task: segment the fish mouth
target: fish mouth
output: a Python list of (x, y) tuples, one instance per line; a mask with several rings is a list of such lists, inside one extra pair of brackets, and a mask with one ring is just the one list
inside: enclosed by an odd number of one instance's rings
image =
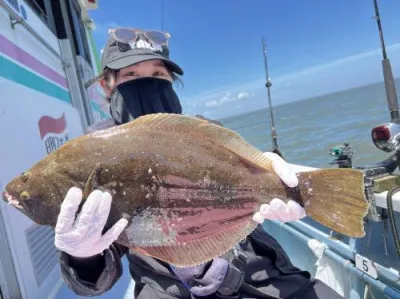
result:
[(20, 203), (18, 199), (14, 196), (6, 191), (3, 192), (3, 197), (8, 203), (9, 204), (21, 210), (24, 210), (24, 208)]

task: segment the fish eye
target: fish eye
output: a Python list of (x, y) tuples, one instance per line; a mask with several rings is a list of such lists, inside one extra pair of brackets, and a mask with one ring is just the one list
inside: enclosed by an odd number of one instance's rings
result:
[(21, 181), (24, 183), (28, 181), (30, 174), (29, 172), (23, 172), (21, 175)]
[(21, 191), (20, 198), (23, 200), (28, 200), (30, 199), (30, 195), (27, 191), (23, 191), (22, 193)]

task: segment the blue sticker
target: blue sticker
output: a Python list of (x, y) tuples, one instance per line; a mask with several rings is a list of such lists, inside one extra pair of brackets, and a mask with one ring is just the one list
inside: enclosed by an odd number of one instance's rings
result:
[(21, 5), (20, 8), (21, 14), (24, 20), (26, 21), (27, 19), (27, 14), (25, 9), (23, 5)]
[(18, 0), (6, 0), (6, 1), (12, 8), (19, 13), (20, 12), (18, 2)]

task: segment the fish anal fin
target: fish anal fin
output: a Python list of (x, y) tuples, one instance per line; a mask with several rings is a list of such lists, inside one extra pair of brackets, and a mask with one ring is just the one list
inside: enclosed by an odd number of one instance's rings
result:
[(213, 236), (194, 240), (190, 242), (168, 246), (142, 246), (133, 249), (141, 253), (161, 260), (177, 267), (188, 267), (197, 265), (204, 263), (224, 254), (237, 244), (253, 231), (256, 227), (258, 223), (250, 221), (219, 232)]

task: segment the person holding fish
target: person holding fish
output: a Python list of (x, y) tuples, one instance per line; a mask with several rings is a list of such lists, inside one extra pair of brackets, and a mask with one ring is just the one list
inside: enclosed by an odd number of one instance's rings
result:
[[(305, 210), (295, 201), (284, 202), (276, 198), (268, 204), (263, 204), (252, 218), (257, 228), (228, 252), (206, 263), (190, 267), (176, 267), (156, 258), (151, 257), (137, 250), (132, 250), (115, 242), (128, 224), (127, 219), (120, 219), (107, 232), (103, 231), (110, 212), (112, 197), (111, 193), (95, 190), (90, 193), (77, 218), (75, 216), (82, 200), (82, 190), (73, 187), (68, 192), (62, 204), (55, 230), (55, 245), (60, 251), (60, 264), (64, 280), (72, 291), (81, 296), (90, 296), (99, 295), (112, 288), (122, 274), (121, 257), (127, 255), (131, 275), (135, 282), (135, 298), (323, 298), (342, 298), (319, 280), (312, 280), (309, 273), (293, 266), (282, 248), (261, 226), (264, 220), (294, 221), (305, 217)], [(157, 113), (183, 114), (181, 104), (172, 86), (173, 82), (179, 80), (178, 75), (183, 75), (183, 70), (169, 58), (168, 42), (169, 36), (163, 32), (142, 30), (129, 28), (116, 28), (109, 31), (110, 36), (102, 54), (103, 73), (97, 78), (102, 86), (109, 101), (111, 118), (96, 124), (90, 128), (91, 132), (125, 124), (142, 116)], [(298, 178), (285, 161), (275, 153), (264, 153), (265, 157), (272, 161), (272, 168), (278, 177), (289, 187), (297, 187)], [(136, 233), (140, 235), (139, 224)], [(134, 224), (130, 229), (135, 230)]]

